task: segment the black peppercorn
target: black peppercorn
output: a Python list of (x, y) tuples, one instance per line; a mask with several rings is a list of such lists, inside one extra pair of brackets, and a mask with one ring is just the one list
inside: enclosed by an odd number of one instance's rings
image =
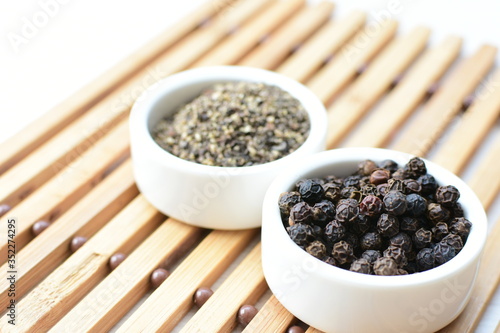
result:
[(447, 224), (443, 222), (439, 222), (431, 229), (433, 234), (433, 239), (437, 242), (441, 241), (449, 232)]
[(405, 253), (409, 253), (412, 249), (412, 241), (411, 237), (407, 234), (403, 232), (400, 232), (394, 236), (389, 240), (389, 244), (393, 246), (396, 246), (402, 248)]
[(323, 185), (324, 195), (323, 193), (324, 198), (334, 203), (336, 203), (341, 197), (341, 193), (340, 195), (341, 190), (339, 185), (334, 183), (327, 183)]
[(316, 237), (315, 236), (313, 228), (309, 225), (301, 223), (297, 223), (287, 228), (288, 232), (292, 241), (294, 241), (297, 245), (302, 246), (307, 246), (310, 242), (314, 241)]
[(398, 267), (396, 263), (392, 258), (388, 257), (381, 257), (376, 260), (373, 265), (373, 270), (376, 275), (389, 276), (393, 275), (397, 275), (398, 271)]
[(430, 221), (435, 224), (438, 222), (447, 222), (450, 218), (450, 214), (449, 210), (445, 208), (441, 205), (436, 203), (430, 203), (427, 207), (427, 215)]
[(413, 178), (418, 178), (418, 177), (427, 173), (427, 168), (426, 170), (425, 162), (421, 159), (417, 157), (413, 157), (405, 166), (404, 169), (409, 176)]
[(395, 161), (388, 159), (386, 159), (379, 163), (379, 168), (388, 170), (389, 171), (392, 173), (396, 171), (398, 169), (398, 165)]
[(418, 253), (416, 259), (417, 267), (419, 271), (425, 271), (435, 267), (435, 259), (434, 250), (430, 248), (422, 248)]
[(372, 269), (371, 268), (371, 264), (365, 259), (361, 258), (354, 261), (352, 263), (350, 267), (350, 271), (357, 272), (357, 273), (370, 274)]
[(416, 180), (412, 179), (405, 179), (404, 181), (403, 179), (404, 189), (404, 190), (406, 194), (415, 193), (420, 193), (422, 188), (420, 184)]
[[(346, 187), (342, 188), (340, 193), (342, 198), (347, 199), (351, 198), (353, 199), (357, 199), (360, 195), (361, 193), (358, 188), (357, 188), (353, 186), (348, 186), (350, 187)], [(358, 191), (359, 193), (359, 194), (357, 193)]]
[(456, 253), (460, 252), (463, 247), (463, 242), (460, 236), (455, 234), (448, 234), (440, 241), (443, 243), (445, 243), (451, 246), (455, 249), (455, 253)]
[(464, 217), (464, 212), (462, 207), (460, 203), (456, 202), (455, 205), (454, 203), (450, 209), (453, 215), (453, 217), (457, 218), (460, 217)]
[(354, 251), (357, 251), (360, 247), (359, 237), (352, 233), (348, 231), (345, 236), (344, 239), (344, 240), (352, 246)]
[(452, 206), (456, 203), (460, 196), (460, 193), (457, 188), (451, 185), (446, 185), (448, 186), (439, 186), (436, 191), (435, 196), (437, 202), (442, 205), (448, 206)]
[(446, 243), (440, 242), (434, 247), (435, 261), (437, 265), (441, 265), (455, 257), (456, 253), (455, 248), (452, 246)]
[(470, 232), (471, 226), (472, 226), (471, 222), (466, 219), (462, 217), (458, 218), (455, 218), (451, 223), (449, 229), (451, 233), (459, 235), (462, 239), (465, 242)]
[(432, 175), (428, 174), (427, 174), (420, 176), (417, 180), (421, 186), (421, 193), (423, 194), (427, 194), (434, 193), (438, 185), (435, 179)]
[(346, 233), (346, 229), (344, 225), (336, 220), (333, 220), (326, 225), (324, 231), (324, 236), (329, 242), (334, 243), (338, 242), (339, 241), (344, 238)]
[(322, 185), (318, 181), (311, 179), (307, 179), (299, 184), (298, 191), (302, 197), (303, 200), (309, 203), (313, 204), (320, 201), (323, 195), (324, 191)]
[(378, 185), (384, 183), (386, 183), (390, 177), (390, 173), (388, 170), (382, 169), (377, 169), (373, 171), (370, 176), (370, 182), (373, 184)]
[(359, 205), (360, 213), (369, 216), (373, 216), (377, 215), (381, 212), (383, 207), (383, 203), (381, 199), (377, 197), (372, 195), (367, 195), (362, 201)]
[(326, 256), (326, 246), (320, 241), (316, 240), (311, 243), (306, 247), (306, 251), (313, 256), (319, 259), (321, 259)]
[(344, 179), (343, 184), (344, 187), (354, 187), (357, 189), (359, 189), (360, 185), (359, 187), (361, 177), (358, 175), (352, 175), (354, 176), (349, 176)]
[(405, 216), (400, 220), (400, 230), (411, 234), (413, 233), (420, 228), (420, 223), (418, 219), (413, 217)]
[(361, 258), (366, 259), (368, 262), (373, 264), (377, 259), (381, 257), (381, 255), (380, 251), (374, 250), (366, 250), (361, 254)]
[(285, 215), (289, 215), (290, 213), (291, 208), (298, 203), (302, 201), (302, 199), (299, 193), (294, 191), (295, 192), (285, 192), (280, 195), (279, 200), (279, 206), (281, 214)]
[(379, 192), (376, 185), (369, 183), (370, 184), (363, 185), (361, 188), (361, 192), (363, 195), (364, 196), (368, 196), (370, 195), (375, 196), (379, 196)]
[(358, 236), (359, 236), (365, 233), (371, 228), (372, 224), (370, 218), (365, 215), (361, 214), (359, 214), (355, 221), (349, 224), (348, 225), (348, 230)]
[(413, 236), (413, 238), (414, 244), (417, 249), (420, 249), (426, 247), (431, 243), (432, 239), (432, 232), (428, 230), (421, 228), (417, 230)]
[(406, 213), (409, 215), (414, 217), (421, 216), (426, 212), (427, 206), (427, 202), (423, 197), (418, 194), (414, 193), (413, 193), (406, 196), (407, 206)]
[(360, 245), (363, 250), (378, 250), (381, 248), (382, 244), (382, 239), (379, 233), (375, 232), (369, 232), (365, 234), (360, 238)]
[(301, 201), (292, 207), (290, 212), (289, 225), (291, 226), (297, 223), (307, 223), (312, 220), (313, 216), (313, 210), (311, 206), (310, 206), (305, 202)]
[(333, 266), (338, 266), (338, 264), (333, 257), (329, 256), (326, 257), (325, 258), (324, 256), (323, 261), (326, 263)]
[(378, 195), (383, 198), (389, 191), (389, 188), (387, 183), (383, 183), (378, 185), (377, 186)]
[(354, 256), (353, 249), (352, 245), (344, 241), (340, 241), (336, 243), (333, 245), (332, 256), (338, 264), (342, 265), (350, 263), (354, 260)]
[(390, 190), (384, 197), (383, 201), (386, 211), (391, 214), (398, 216), (404, 214), (407, 208), (407, 203), (406, 196), (402, 192)]
[(335, 207), (332, 202), (327, 200), (323, 200), (314, 205), (312, 209), (313, 211), (313, 219), (312, 223), (321, 227), (325, 227), (328, 222), (332, 220), (335, 216), (336, 212)]
[(364, 176), (370, 176), (373, 171), (377, 168), (377, 166), (375, 162), (371, 160), (364, 160), (358, 164), (358, 174)]
[(398, 219), (394, 216), (389, 214), (383, 213), (385, 214), (381, 214), (377, 222), (377, 229), (380, 234), (385, 237), (391, 237), (395, 235), (399, 232), (399, 223)]
[(401, 180), (392, 178), (388, 180), (387, 185), (388, 183), (388, 188), (387, 192), (394, 191), (398, 191), (404, 193), (405, 191), (405, 184), (403, 180)]
[(356, 200), (352, 199), (341, 199), (338, 204), (336, 210), (336, 218), (339, 222), (343, 223), (355, 221), (359, 213), (359, 208), (358, 203)]
[(387, 249), (383, 251), (383, 256), (392, 258), (395, 261), (399, 268), (404, 267), (407, 263), (408, 262), (404, 251), (401, 247), (390, 245)]

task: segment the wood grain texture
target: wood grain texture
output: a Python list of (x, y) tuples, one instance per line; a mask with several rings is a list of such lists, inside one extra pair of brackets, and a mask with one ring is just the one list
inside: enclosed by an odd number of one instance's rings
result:
[(233, 64), (239, 60), (268, 34), (271, 33), (292, 15), (300, 9), (305, 4), (305, 0), (293, 0), (289, 1), (276, 1), (268, 8), (242, 27), (235, 33), (231, 35), (224, 40), (215, 48), (209, 52), (202, 58), (194, 63), (192, 67)]
[(384, 93), (389, 87), (395, 77), (408, 67), (411, 63), (425, 47), (430, 31), (426, 28), (420, 27), (415, 29), (407, 35), (399, 38), (391, 43), (373, 62), (368, 68), (333, 105), (329, 109), (329, 128), (327, 142), (328, 147), (331, 148), (338, 144), (368, 110)]
[(362, 29), (334, 56), (332, 60), (325, 65), (318, 73), (307, 82), (310, 89), (326, 104), (355, 78), (357, 70), (364, 64), (369, 61), (378, 54), (381, 49), (392, 39), (397, 29), (398, 23), (392, 20), (383, 21), (375, 33), (368, 34), (368, 26)]
[(293, 48), (302, 42), (318, 29), (321, 25), (327, 21), (334, 6), (331, 2), (325, 1), (313, 6), (307, 7), (303, 10), (293, 17), (273, 34), (269, 36), (261, 46), (242, 59), (240, 64), (244, 66), (260, 67), (273, 69), (279, 65), (282, 60), (286, 58)]
[(212, 231), (193, 251), (174, 271), (168, 279), (154, 291), (151, 295), (126, 321), (123, 325), (118, 328), (117, 332), (169, 332), (189, 310), (193, 305), (192, 297), (198, 287), (212, 285), (221, 274), (246, 246), (256, 234), (256, 229), (241, 231)]
[[(267, 287), (262, 270), (261, 263), (261, 247), (259, 242), (215, 292), (209, 299), (196, 313), (186, 325), (182, 328), (181, 332), (187, 333), (196, 332), (231, 332), (237, 324), (237, 313), (239, 308), (245, 304), (254, 304), (265, 291)], [(210, 321), (206, 322), (208, 317)]]
[(306, 332), (307, 333), (324, 333), (324, 332), (319, 330), (312, 327), (309, 327)]
[(91, 83), (33, 122), (21, 132), (0, 145), (0, 175), (39, 146), (41, 142), (45, 142), (77, 118), (111, 91), (117, 87), (139, 70), (145, 66), (176, 42), (196, 28), (199, 24), (218, 12), (231, 3), (231, 1), (224, 1), (214, 0), (220, 2), (216, 5), (211, 1), (201, 6), (160, 35), (141, 47), (141, 50), (126, 58)]
[(52, 328), (49, 332), (105, 332), (112, 328), (120, 318), (124, 316), (146, 293), (151, 287), (149, 278), (153, 270), (161, 265), (165, 258), (172, 256), (188, 243), (192, 243), (201, 233), (200, 229), (169, 218), (157, 229), (134, 251), (128, 256), (127, 260), (122, 263), (89, 293), (60, 321)]
[[(128, 253), (136, 246), (160, 224), (164, 217), (155, 210), (142, 196), (138, 196), (94, 236), (87, 241), (82, 247), (49, 275), (17, 304), (18, 313), (30, 313), (25, 316), (19, 316), (14, 332), (46, 332), (100, 281), (109, 273), (108, 262), (110, 256), (116, 252)], [(1, 317), (0, 332), (12, 332), (12, 325), (7, 324), (7, 316)]]
[(476, 151), (490, 130), (494, 125), (500, 114), (500, 69), (490, 79), (486, 81), (481, 92), (476, 96), (476, 100), (473, 103), (466, 111), (459, 124), (444, 144), (436, 151), (434, 162), (442, 165), (454, 173), (458, 173), (462, 171), (466, 164)]
[[(122, 165), (92, 190), (88, 195), (84, 197), (45, 231), (27, 244), (25, 248), (17, 252), (18, 261), (22, 263), (22, 270), (17, 271), (16, 294), (19, 299), (24, 296), (27, 292), (47, 276), (60, 264), (70, 256), (69, 245), (73, 236), (83, 236), (88, 238), (92, 236), (138, 194), (132, 174), (130, 160)], [(3, 278), (0, 282), (0, 307), (4, 309), (8, 302), (7, 291), (9, 287), (8, 281)], [(7, 263), (2, 266), (2, 270), (7, 271)]]
[(408, 118), (415, 109), (424, 98), (429, 87), (441, 77), (459, 54), (461, 45), (461, 39), (453, 36), (447, 38), (440, 44), (432, 49), (428, 50), (408, 71), (401, 80), (371, 116), (360, 126), (356, 128), (354, 135), (345, 142), (342, 146), (351, 147), (361, 146), (370, 147), (382, 147), (387, 144), (391, 137)]
[(463, 61), (460, 65), (450, 76), (437, 92), (433, 95), (419, 115), (405, 131), (394, 146), (394, 149), (420, 156), (425, 155), (440, 136), (459, 110), (464, 99), (471, 94), (484, 76), (490, 69), (493, 64), (496, 53), (496, 48), (486, 45), (478, 50), (474, 55)]
[(295, 317), (285, 309), (273, 295), (268, 300), (253, 319), (243, 331), (243, 333), (258, 332), (284, 332), (292, 323), (295, 319)]
[(312, 74), (322, 66), (329, 56), (334, 53), (363, 26), (366, 19), (365, 13), (358, 11), (354, 11), (347, 16), (337, 21), (335, 20), (329, 22), (310, 38), (293, 54), (280, 65), (276, 71), (292, 78), (298, 81), (304, 81), (312, 76)]

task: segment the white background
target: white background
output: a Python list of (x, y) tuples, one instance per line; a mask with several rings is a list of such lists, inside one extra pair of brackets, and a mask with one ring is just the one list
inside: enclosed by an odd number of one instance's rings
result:
[[(0, 0), (0, 143), (11, 136), (107, 70), (122, 59), (139, 49), (143, 45), (205, 0), (164, 1), (146, 0), (109, 0), (105, 1), (91, 0), (66, 0), (56, 8), (52, 7), (52, 16), (44, 26), (34, 33), (22, 44), (15, 48), (9, 40), (14, 34), (21, 35), (25, 20), (33, 21), (45, 4), (56, 0), (32, 0), (14, 1)], [(472, 53), (483, 43), (489, 43), (500, 47), (500, 0), (400, 0), (400, 12), (393, 17), (401, 22), (400, 31), (406, 31), (418, 25), (425, 25), (433, 29), (431, 45), (450, 33), (464, 37), (463, 56)], [(335, 15), (341, 17), (353, 8), (364, 9), (371, 14), (372, 18), (380, 15), (381, 11), (386, 10), (391, 0), (338, 0)], [(498, 295), (480, 326), (478, 332), (492, 332), (500, 317), (499, 299)]]

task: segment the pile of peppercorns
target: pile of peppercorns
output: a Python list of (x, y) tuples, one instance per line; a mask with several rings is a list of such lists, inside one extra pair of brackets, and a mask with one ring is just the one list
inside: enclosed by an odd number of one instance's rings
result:
[(425, 271), (438, 266), (452, 259), (462, 248), (469, 234), (472, 224), (465, 217), (459, 201), (460, 194), (456, 187), (450, 185), (440, 186), (432, 175), (428, 174), (425, 163), (421, 158), (415, 157), (402, 167), (392, 160), (385, 160), (378, 164), (370, 160), (360, 162), (357, 170), (353, 175), (343, 178), (332, 176), (316, 179), (308, 179), (300, 180), (292, 191), (280, 194), (279, 206), (283, 223), (291, 239), (300, 247), (313, 256), (331, 265), (365, 274), (386, 275), (402, 275)]

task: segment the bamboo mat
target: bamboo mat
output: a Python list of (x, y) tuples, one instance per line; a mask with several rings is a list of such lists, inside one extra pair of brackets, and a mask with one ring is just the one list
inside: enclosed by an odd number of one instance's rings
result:
[[(500, 136), (493, 131), (500, 112), (500, 70), (492, 71), (497, 48), (487, 44), (465, 59), (458, 59), (462, 39), (451, 35), (432, 47), (426, 45), (432, 31), (420, 26), (406, 34), (397, 34), (397, 21), (387, 21), (366, 25), (364, 12), (355, 11), (344, 17), (330, 19), (335, 5), (327, 1), (310, 7), (303, 0), (241, 0), (205, 4), (158, 38), (0, 147), (0, 203), (12, 207), (1, 219), (16, 217), (17, 317), (16, 327), (8, 325), (5, 311), (0, 321), (0, 332), (103, 332), (112, 329), (117, 332), (166, 332), (172, 330), (187, 332), (227, 332), (238, 328), (236, 313), (242, 304), (261, 304), (259, 312), (243, 332), (284, 332), (297, 321), (269, 292), (261, 270), (259, 230), (233, 231), (201, 230), (164, 216), (155, 210), (136, 189), (131, 171), (127, 118), (132, 102), (152, 83), (175, 72), (195, 66), (235, 64), (265, 68), (282, 73), (308, 85), (328, 107), (330, 129), (328, 147), (349, 146), (389, 147), (425, 157), (432, 149), (433, 160), (459, 175), (467, 168), (478, 150), (487, 151), (473, 171), (469, 183), (488, 210), (500, 191), (500, 168), (496, 167), (500, 153)], [(466, 310), (442, 332), (473, 332), (477, 326), (498, 286), (500, 278), (500, 221), (489, 221), (494, 225), (491, 229), (475, 289)], [(197, 287), (215, 285), (215, 293), (201, 309), (195, 311), (192, 298)], [(171, 269), (171, 275), (158, 289), (150, 290), (149, 275), (159, 266)], [(7, 272), (7, 229), (0, 230), (1, 273)], [(108, 257), (117, 252), (128, 254), (127, 259), (111, 273), (107, 267)], [(88, 236), (88, 242), (72, 255), (68, 248), (73, 236)], [(9, 283), (4, 277), (0, 281), (0, 308), (7, 308)], [(31, 233), (32, 224), (40, 220), (51, 221), (51, 226), (36, 238)], [(470, 95), (477, 97), (463, 113), (462, 102)], [(487, 138), (494, 143), (487, 147)], [(313, 327), (306, 332), (318, 332)]]

